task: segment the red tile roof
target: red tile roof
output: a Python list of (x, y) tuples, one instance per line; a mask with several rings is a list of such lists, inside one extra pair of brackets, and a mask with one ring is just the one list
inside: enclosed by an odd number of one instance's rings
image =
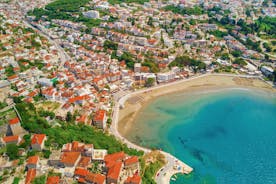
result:
[(17, 142), (19, 138), (20, 137), (16, 135), (14, 136), (9, 136), (3, 137), (3, 141), (6, 143), (15, 142)]
[(47, 180), (46, 184), (59, 184), (60, 179), (59, 176), (49, 176), (47, 179)]
[(87, 181), (91, 183), (98, 184), (103, 184), (105, 181), (105, 176), (101, 174), (88, 173), (88, 174), (85, 179)]
[(118, 178), (119, 178), (122, 166), (123, 163), (120, 161), (116, 161), (118, 162), (114, 162), (116, 163), (108, 170), (107, 177), (108, 178), (116, 180), (118, 180)]
[(35, 178), (36, 174), (36, 169), (29, 169), (27, 173), (26, 180), (25, 179), (25, 184), (31, 184), (32, 180)]
[(93, 121), (103, 121), (104, 119), (105, 114), (106, 114), (105, 110), (98, 110), (95, 115), (93, 119), (95, 120)]
[(32, 164), (36, 165), (38, 163), (39, 157), (37, 156), (32, 156), (28, 158), (27, 163), (28, 164)]
[(128, 184), (140, 184), (141, 182), (141, 177), (137, 174), (133, 175), (132, 177), (128, 177), (126, 181), (123, 183)]
[(126, 166), (140, 162), (139, 161), (139, 160), (137, 156), (133, 156), (125, 160), (125, 162), (124, 162)]
[(83, 178), (79, 178), (78, 181), (80, 183), (85, 183), (85, 179)]
[(44, 134), (34, 134), (31, 141), (31, 144), (37, 144), (41, 145), (46, 137), (46, 135)]
[(11, 125), (19, 123), (20, 121), (18, 117), (17, 117), (15, 118), (14, 118), (10, 120), (9, 121), (10, 126)]
[(82, 156), (78, 164), (78, 167), (88, 167), (88, 165), (89, 165), (91, 161), (91, 157), (88, 157)]
[(89, 171), (85, 169), (81, 168), (76, 168), (74, 174), (75, 175), (79, 176), (84, 178), (85, 177), (88, 175)]
[(64, 152), (61, 157), (61, 161), (59, 162), (66, 164), (70, 164), (74, 165), (78, 159), (80, 155), (80, 152)]
[(124, 156), (126, 156), (124, 152), (116, 152), (118, 153), (109, 154), (105, 156), (104, 160), (107, 168), (111, 167), (116, 163), (114, 162), (121, 161), (126, 157)]

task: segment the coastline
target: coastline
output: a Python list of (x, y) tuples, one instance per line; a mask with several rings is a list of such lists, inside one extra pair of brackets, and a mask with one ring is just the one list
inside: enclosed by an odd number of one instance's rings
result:
[[(118, 129), (119, 133), (123, 136), (127, 136), (131, 128), (134, 124), (138, 114), (149, 104), (155, 99), (161, 96), (176, 93), (184, 93), (203, 92), (207, 92), (213, 90), (221, 90), (229, 88), (241, 88), (258, 90), (262, 90), (268, 92), (276, 92), (274, 88), (265, 82), (259, 79), (255, 78), (248, 78), (236, 76), (224, 76), (213, 74), (209, 75), (202, 77), (193, 79), (188, 81), (184, 80), (179, 83), (173, 84), (169, 87), (164, 86), (160, 86), (160, 88), (151, 90), (133, 95), (129, 99), (124, 102), (124, 108), (120, 110), (119, 116)], [(133, 102), (135, 97), (135, 99), (139, 98), (141, 100)]]
[[(130, 129), (134, 124), (137, 114), (157, 97), (173, 93), (181, 93), (186, 92), (188, 93), (202, 91), (207, 92), (211, 90), (220, 90), (230, 88), (239, 88), (261, 90), (268, 92), (276, 92), (276, 90), (270, 85), (258, 77), (254, 76), (237, 75), (227, 74), (205, 74), (200, 76), (195, 76), (195, 77), (153, 87), (133, 92), (125, 95), (119, 99), (118, 103), (116, 103), (113, 118), (115, 121), (112, 125), (110, 130), (114, 135), (128, 145), (129, 147), (144, 151), (146, 153), (150, 152), (150, 149), (142, 147), (131, 142), (125, 138), (125, 137)], [(193, 171), (193, 168), (187, 165), (170, 154), (162, 151), (162, 153), (167, 157), (167, 162), (165, 166), (160, 169), (155, 177), (157, 183), (166, 184), (170, 182), (170, 178), (174, 175), (178, 173), (185, 173), (187, 174)], [(182, 170), (176, 170), (174, 169), (176, 161), (180, 167), (181, 165)], [(162, 175), (166, 172), (166, 176)], [(120, 107), (124, 107), (121, 110)]]

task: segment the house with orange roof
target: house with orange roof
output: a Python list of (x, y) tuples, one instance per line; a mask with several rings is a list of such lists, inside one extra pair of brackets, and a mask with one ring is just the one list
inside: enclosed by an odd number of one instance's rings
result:
[(19, 77), (15, 74), (15, 75), (10, 76), (7, 78), (9, 82), (13, 83), (17, 81), (18, 79), (19, 81)]
[(104, 175), (100, 174), (88, 173), (89, 174), (85, 177), (85, 181), (88, 183), (95, 184), (106, 184), (106, 177)]
[(82, 124), (86, 124), (87, 119), (87, 115), (84, 114), (76, 118), (76, 122)]
[(97, 128), (104, 129), (106, 128), (106, 124), (107, 120), (106, 111), (104, 110), (98, 110), (95, 114), (93, 118), (93, 125), (97, 127)]
[(20, 123), (20, 121), (18, 117), (16, 117), (14, 118), (10, 120), (9, 121), (10, 126), (11, 125), (15, 124)]
[(34, 134), (32, 137), (31, 141), (31, 145), (32, 149), (38, 151), (42, 151), (44, 148), (44, 144), (47, 138), (45, 134)]
[(91, 162), (91, 157), (82, 156), (80, 160), (81, 161), (79, 161), (77, 166), (83, 168), (87, 168)]
[(59, 184), (60, 180), (60, 177), (58, 176), (49, 176), (47, 179), (47, 180), (46, 184)]
[(62, 150), (62, 152), (81, 152), (82, 156), (92, 157), (93, 150), (94, 148), (93, 144), (88, 144), (80, 143), (77, 141), (73, 141), (72, 143), (68, 143), (63, 145)]
[(61, 156), (60, 163), (62, 166), (67, 167), (76, 167), (81, 158), (81, 153), (79, 152), (63, 152)]
[(27, 162), (26, 167), (28, 170), (31, 169), (37, 169), (39, 164), (39, 159), (40, 161), (39, 156), (32, 156), (28, 158)]
[(83, 178), (83, 179), (88, 175), (89, 171), (86, 169), (80, 168), (76, 168), (74, 173), (74, 177), (77, 179)]
[(116, 161), (118, 162), (115, 162), (113, 166), (108, 169), (107, 178), (107, 184), (115, 184), (119, 183), (119, 180), (122, 169), (123, 163), (120, 161)]
[(7, 135), (19, 135), (23, 133), (24, 131), (22, 127), (21, 128), (21, 124), (20, 121), (18, 117), (14, 118), (10, 120), (9, 119), (9, 124), (7, 132)]
[(29, 169), (26, 176), (25, 183), (26, 184), (31, 184), (31, 183), (34, 179), (36, 176), (36, 169)]
[(118, 161), (122, 162), (126, 157), (126, 154), (125, 153), (121, 151), (122, 152), (112, 153), (114, 154), (109, 154), (104, 157), (105, 164), (107, 168), (108, 169), (114, 165), (116, 161), (117, 163)]
[(22, 140), (20, 136), (16, 135), (14, 136), (6, 136), (2, 138), (1, 137), (1, 141), (2, 145), (13, 144), (14, 144), (18, 145), (21, 141)]
[(131, 177), (129, 176), (124, 183), (125, 184), (142, 184), (142, 181), (141, 176), (140, 176), (137, 174), (136, 174)]
[(141, 169), (139, 167), (139, 158), (136, 156), (132, 156), (130, 157), (124, 161), (124, 165), (125, 169), (137, 170)]

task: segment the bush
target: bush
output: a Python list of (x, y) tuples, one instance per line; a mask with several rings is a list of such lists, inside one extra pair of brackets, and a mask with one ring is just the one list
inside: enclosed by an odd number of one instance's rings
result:
[(51, 151), (49, 150), (43, 150), (43, 157), (48, 159), (50, 157), (51, 153)]
[(18, 155), (19, 151), (18, 153), (18, 148), (16, 144), (8, 144), (7, 147), (7, 152), (6, 152), (10, 159), (10, 160), (14, 160), (19, 158), (19, 153)]

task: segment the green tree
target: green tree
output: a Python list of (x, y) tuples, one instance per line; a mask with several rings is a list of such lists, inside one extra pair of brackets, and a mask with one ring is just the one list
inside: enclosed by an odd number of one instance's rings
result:
[(105, 40), (104, 45), (104, 49), (107, 50), (107, 49), (116, 50), (118, 49), (118, 44), (115, 42), (109, 40)]
[(154, 85), (155, 79), (153, 78), (148, 78), (145, 83), (145, 87), (152, 87)]
[(7, 152), (6, 152), (10, 159), (11, 160), (13, 160), (18, 159), (19, 155), (18, 154), (18, 148), (16, 144), (8, 144), (7, 147)]
[(221, 59), (226, 60), (230, 60), (229, 54), (228, 53), (224, 53), (221, 55)]
[(37, 177), (33, 180), (32, 184), (45, 184), (46, 182), (46, 175), (42, 175), (42, 176)]
[(154, 18), (150, 17), (149, 16), (147, 24), (150, 26), (153, 26), (153, 19)]
[(233, 63), (233, 64), (237, 64), (241, 66), (246, 66), (247, 64), (245, 60), (241, 58), (236, 58)]
[(71, 112), (69, 111), (68, 110), (66, 117), (66, 121), (68, 122), (72, 122), (73, 120), (73, 116)]
[(240, 57), (242, 54), (242, 52), (238, 50), (234, 50), (236, 51), (232, 51), (231, 54), (235, 57)]

